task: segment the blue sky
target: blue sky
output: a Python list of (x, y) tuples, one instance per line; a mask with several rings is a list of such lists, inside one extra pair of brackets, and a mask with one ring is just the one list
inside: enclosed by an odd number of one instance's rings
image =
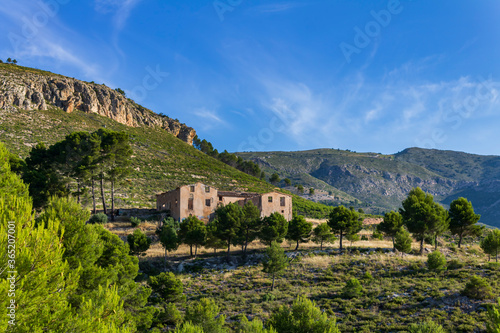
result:
[(0, 58), (15, 57), (21, 65), (36, 67), (69, 76), (121, 88), (146, 107), (186, 123), (220, 150), (299, 150), (317, 148), (334, 148), (391, 153), (413, 146), (500, 155), (500, 24), (500, 1), (427, 0), (373, 1), (338, 0), (297, 1), (201, 0), (194, 1), (114, 0), (77, 1), (73, 0), (4, 0), (0, 10)]

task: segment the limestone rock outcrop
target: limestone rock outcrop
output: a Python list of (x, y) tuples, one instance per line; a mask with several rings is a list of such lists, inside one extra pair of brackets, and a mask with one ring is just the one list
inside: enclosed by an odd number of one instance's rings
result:
[(54, 74), (39, 73), (26, 71), (10, 71), (0, 67), (0, 109), (14, 106), (24, 110), (45, 110), (52, 106), (58, 107), (69, 113), (77, 109), (87, 113), (93, 113), (110, 118), (125, 125), (133, 127), (142, 126), (159, 127), (191, 145), (196, 133), (194, 129), (171, 118), (157, 114), (152, 111), (137, 104), (120, 93), (106, 86), (82, 81)]

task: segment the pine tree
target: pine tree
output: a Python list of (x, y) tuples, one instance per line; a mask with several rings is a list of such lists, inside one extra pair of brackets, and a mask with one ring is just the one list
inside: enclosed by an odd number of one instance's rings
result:
[(262, 221), (262, 228), (259, 237), (261, 241), (265, 244), (269, 246), (272, 242), (276, 242), (281, 243), (284, 239), (288, 231), (288, 227), (289, 223), (284, 217), (284, 216), (276, 212), (274, 212), (268, 216), (264, 217)]
[(328, 225), (327, 223), (322, 223), (313, 229), (313, 239), (312, 239), (315, 243), (320, 244), (320, 250), (324, 249), (323, 248), (323, 243), (333, 243), (336, 239), (335, 235), (332, 233), (331, 229)]
[(340, 236), (340, 243), (339, 248), (342, 252), (342, 244), (343, 236), (349, 234), (357, 234), (361, 229), (362, 225), (362, 221), (360, 221), (358, 213), (356, 211), (348, 209), (343, 206), (338, 206), (333, 209), (329, 216), (328, 224), (334, 233), (338, 233)]
[(190, 246), (190, 255), (193, 256), (193, 246), (195, 246), (195, 251), (194, 255), (196, 258), (198, 246), (202, 246), (205, 244), (207, 236), (207, 230), (205, 224), (195, 216), (190, 216), (180, 223), (179, 236), (179, 241)]
[(451, 202), (449, 211), (450, 221), (450, 230), (453, 235), (458, 235), (459, 237), (458, 248), (460, 248), (462, 243), (463, 237), (474, 233), (476, 224), (480, 220), (480, 215), (474, 213), (474, 210), (471, 202), (464, 198), (461, 197)]
[(266, 273), (271, 274), (272, 278), (272, 282), (271, 291), (275, 290), (274, 289), (275, 283), (275, 276), (283, 271), (288, 265), (288, 258), (285, 254), (283, 249), (281, 247), (277, 242), (273, 241), (270, 246), (270, 247), (266, 249), (266, 256), (263, 262), (263, 271)]
[(243, 217), (243, 210), (238, 204), (234, 203), (229, 203), (228, 205), (217, 208), (215, 212), (216, 219), (215, 222), (216, 227), (215, 234), (218, 238), (226, 242), (227, 246), (227, 260), (229, 260), (230, 248), (232, 242), (237, 236), (239, 230), (241, 226), (241, 221)]
[(246, 255), (247, 249), (248, 244), (255, 240), (258, 236), (261, 230), (262, 226), (260, 215), (261, 215), (260, 211), (258, 207), (254, 205), (252, 201), (247, 201), (242, 209), (242, 213), (243, 213), (239, 230), (237, 235), (238, 243), (242, 245), (244, 255)]
[(295, 251), (299, 248), (299, 243), (303, 243), (308, 242), (311, 235), (313, 223), (311, 222), (307, 222), (303, 216), (299, 215), (295, 215), (289, 223), (288, 230), (286, 237), (286, 239), (296, 242), (296, 246)]
[(395, 249), (395, 237), (396, 233), (400, 231), (400, 230), (403, 225), (403, 220), (401, 215), (397, 212), (392, 211), (385, 214), (382, 222), (377, 225), (377, 230), (385, 234), (386, 236), (391, 237), (393, 244), (393, 249)]

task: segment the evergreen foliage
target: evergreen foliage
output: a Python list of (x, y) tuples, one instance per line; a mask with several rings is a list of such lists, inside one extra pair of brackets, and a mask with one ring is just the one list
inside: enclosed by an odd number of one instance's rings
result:
[(127, 242), (128, 242), (131, 253), (137, 255), (147, 251), (149, 248), (151, 244), (151, 239), (147, 236), (139, 229), (135, 229), (133, 233), (128, 235), (127, 238)]
[(323, 244), (326, 243), (333, 243), (336, 239), (335, 235), (332, 233), (331, 229), (327, 223), (321, 223), (313, 229), (313, 236), (312, 240), (317, 244), (320, 244), (320, 250), (324, 249), (323, 248)]
[(396, 234), (394, 238), (394, 248), (398, 251), (404, 253), (410, 253), (412, 249), (411, 247), (412, 241), (412, 239), (408, 231), (403, 227), (396, 233)]
[(437, 251), (433, 251), (432, 253), (428, 254), (428, 258), (427, 263), (429, 270), (437, 271), (441, 271), (446, 269), (446, 259), (444, 255), (441, 252)]
[(338, 233), (340, 236), (340, 243), (339, 248), (342, 252), (342, 244), (343, 236), (349, 234), (357, 234), (361, 229), (362, 223), (357, 212), (353, 210), (348, 209), (343, 206), (338, 206), (333, 209), (329, 216), (328, 224), (334, 233)]
[(289, 223), (284, 217), (284, 216), (277, 212), (275, 212), (267, 216), (262, 219), (262, 229), (259, 238), (263, 243), (269, 246), (273, 242), (282, 243), (288, 231), (288, 227)]
[(411, 324), (408, 329), (408, 333), (446, 333), (442, 326), (432, 321), (425, 321), (425, 322), (418, 324)]
[(490, 231), (485, 238), (481, 241), (480, 246), (483, 251), (490, 256), (496, 258), (496, 262), (498, 262), (498, 255), (500, 251), (500, 230), (496, 229), (491, 231)]
[(270, 247), (266, 249), (266, 255), (263, 261), (263, 271), (271, 275), (272, 277), (272, 282), (271, 291), (275, 290), (274, 289), (275, 281), (275, 276), (283, 271), (287, 267), (289, 262), (288, 258), (285, 254), (283, 249), (281, 247), (277, 242), (273, 241), (270, 246)]
[(183, 285), (181, 281), (171, 272), (167, 273), (163, 272), (158, 275), (149, 277), (148, 284), (151, 288), (153, 292), (150, 298), (153, 303), (172, 303), (184, 300), (183, 291)]
[(335, 318), (328, 318), (327, 314), (322, 312), (320, 308), (313, 302), (305, 297), (298, 296), (291, 306), (281, 306), (278, 311), (272, 314), (271, 318), (269, 319), (268, 324), (274, 328), (279, 333), (302, 333), (306, 332), (311, 333), (340, 333), (340, 331), (337, 327)]
[(393, 249), (395, 249), (395, 239), (394, 239), (396, 235), (400, 230), (403, 225), (403, 220), (401, 214), (397, 212), (391, 211), (384, 215), (384, 219), (381, 223), (377, 225), (377, 231), (384, 233), (386, 236), (391, 237), (393, 244)]
[(355, 278), (350, 278), (346, 283), (342, 291), (342, 296), (346, 298), (353, 298), (358, 297), (362, 294), (363, 289), (359, 280)]
[(229, 260), (230, 247), (233, 240), (236, 239), (239, 230), (241, 226), (241, 222), (243, 217), (243, 211), (241, 207), (236, 203), (230, 203), (227, 205), (218, 207), (215, 212), (216, 219), (215, 220), (216, 229), (215, 230), (215, 235), (220, 239), (226, 242), (227, 248), (227, 257)]
[(498, 302), (497, 304), (489, 305), (488, 308), (488, 318), (487, 327), (488, 333), (500, 333), (500, 298), (496, 301)]
[(481, 300), (488, 299), (492, 298), (493, 296), (491, 289), (491, 287), (487, 281), (487, 280), (480, 276), (474, 275), (466, 285), (462, 293), (463, 295), (473, 299), (477, 299)]
[(108, 217), (106, 214), (102, 213), (98, 213), (93, 215), (92, 215), (88, 221), (89, 224), (104, 224), (108, 222)]
[(212, 299), (203, 298), (198, 301), (194, 301), (187, 306), (185, 315), (184, 320), (193, 324), (200, 327), (206, 333), (224, 333), (228, 331), (224, 328), (225, 322), (225, 315), (219, 315), (219, 308)]
[(207, 230), (205, 224), (195, 216), (190, 216), (180, 223), (179, 236), (179, 241), (190, 246), (190, 255), (193, 256), (193, 245), (195, 249), (194, 255), (196, 258), (198, 246), (202, 246), (205, 244), (207, 237)]
[(313, 224), (312, 222), (308, 222), (303, 216), (299, 215), (294, 215), (292, 219), (289, 223), (288, 230), (286, 237), (288, 240), (296, 242), (296, 246), (295, 251), (299, 248), (299, 243), (303, 243), (308, 242), (311, 235)]
[(460, 249), (463, 237), (477, 232), (477, 227), (476, 223), (480, 220), (480, 215), (474, 213), (474, 210), (471, 202), (464, 198), (461, 197), (451, 202), (449, 212), (450, 219), (450, 223), (449, 227), (452, 234), (459, 236), (458, 248)]

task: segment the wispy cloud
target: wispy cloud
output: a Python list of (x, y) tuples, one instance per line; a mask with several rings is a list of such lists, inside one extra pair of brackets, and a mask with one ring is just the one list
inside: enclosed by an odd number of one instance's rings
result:
[(222, 126), (227, 127), (228, 124), (221, 118), (215, 110), (212, 110), (205, 107), (201, 107), (194, 110), (192, 113), (195, 117), (201, 118), (201, 122), (199, 122), (203, 130), (209, 130), (218, 127)]
[(292, 2), (283, 2), (281, 3), (274, 3), (257, 6), (253, 7), (252, 10), (263, 13), (273, 13), (282, 12), (301, 7), (308, 5), (306, 3)]
[(113, 14), (113, 22), (114, 28), (118, 31), (124, 28), (126, 22), (135, 6), (143, 0), (95, 0), (95, 10), (102, 14)]

